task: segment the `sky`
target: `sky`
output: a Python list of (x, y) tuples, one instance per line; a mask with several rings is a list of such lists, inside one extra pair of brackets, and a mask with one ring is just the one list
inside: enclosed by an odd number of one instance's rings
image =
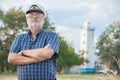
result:
[(24, 11), (27, 4), (32, 3), (36, 3), (41, 4), (45, 8), (49, 15), (49, 17), (52, 23), (54, 23), (56, 30), (61, 36), (65, 37), (65, 38), (68, 42), (72, 44), (72, 45), (75, 49), (76, 52), (79, 53), (80, 45), (80, 30), (83, 25), (86, 21), (91, 23), (91, 25), (95, 27), (95, 42), (96, 44), (97, 40), (101, 34), (106, 28), (110, 24), (116, 21), (120, 20), (120, 4), (119, 6), (120, 0), (0, 0), (0, 7), (4, 10), (6, 11), (13, 7), (19, 8), (17, 7), (22, 7), (23, 11)]

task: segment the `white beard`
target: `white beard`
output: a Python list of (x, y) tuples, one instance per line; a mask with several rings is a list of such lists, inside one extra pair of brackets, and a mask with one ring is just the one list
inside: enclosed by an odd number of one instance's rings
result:
[(44, 21), (43, 23), (43, 21), (41, 22), (35, 22), (37, 23), (31, 22), (33, 23), (27, 22), (29, 29), (38, 30), (43, 28)]

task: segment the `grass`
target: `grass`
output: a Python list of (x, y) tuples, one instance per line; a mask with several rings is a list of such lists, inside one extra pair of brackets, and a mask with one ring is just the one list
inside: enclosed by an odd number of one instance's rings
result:
[[(57, 80), (115, 80), (110, 77), (111, 76), (101, 74), (57, 74)], [(17, 76), (14, 72), (14, 74), (3, 73), (5, 74), (1, 74), (0, 76), (0, 80), (17, 80)], [(119, 78), (119, 80), (120, 80), (120, 79)]]
[(17, 80), (17, 76), (14, 72), (14, 74), (2, 73), (4, 74), (0, 74), (0, 80)]

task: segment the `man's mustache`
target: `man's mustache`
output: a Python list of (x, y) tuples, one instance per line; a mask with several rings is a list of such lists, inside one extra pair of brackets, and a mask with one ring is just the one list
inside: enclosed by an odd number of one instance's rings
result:
[(32, 20), (32, 22), (40, 22), (37, 20)]

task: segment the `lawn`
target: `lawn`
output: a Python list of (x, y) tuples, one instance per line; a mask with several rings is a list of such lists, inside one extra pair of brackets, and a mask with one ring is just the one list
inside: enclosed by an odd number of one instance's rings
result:
[[(57, 74), (57, 80), (114, 80), (113, 77), (113, 76), (106, 75), (100, 74)], [(0, 80), (17, 80), (17, 75), (15, 74), (1, 74), (0, 76)], [(114, 79), (116, 80), (120, 80), (120, 79)]]

